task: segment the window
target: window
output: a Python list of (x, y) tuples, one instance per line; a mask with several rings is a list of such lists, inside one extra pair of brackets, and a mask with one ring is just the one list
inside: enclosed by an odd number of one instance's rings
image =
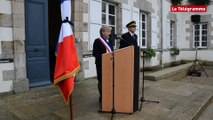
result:
[(174, 21), (170, 21), (170, 47), (173, 47), (174, 45), (174, 35), (175, 31), (174, 33), (175, 27), (175, 22)]
[(104, 25), (111, 26), (112, 28), (112, 33), (116, 34), (116, 9), (115, 5), (110, 3), (104, 2), (102, 4), (102, 25)]
[(208, 25), (207, 23), (202, 23), (198, 24), (195, 24), (194, 27), (194, 47), (198, 47), (202, 48), (203, 46), (203, 48), (207, 47), (207, 39), (208, 41), (207, 37)]
[(143, 47), (141, 48), (146, 47), (147, 43), (147, 13), (140, 12), (142, 13), (140, 13), (139, 24), (139, 38), (140, 44), (139, 42), (140, 46), (141, 47)]
[[(116, 34), (116, 5), (112, 4), (113, 3), (102, 2), (102, 25), (106, 25), (112, 27), (112, 31), (111, 32), (115, 34)], [(117, 41), (111, 40), (108, 41), (114, 46), (115, 49), (117, 45), (116, 42)]]

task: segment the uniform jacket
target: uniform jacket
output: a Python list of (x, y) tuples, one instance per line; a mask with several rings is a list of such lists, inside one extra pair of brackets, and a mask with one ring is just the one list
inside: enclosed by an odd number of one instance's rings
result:
[(120, 48), (122, 48), (133, 45), (135, 46), (139, 46), (137, 44), (137, 38), (138, 38), (136, 34), (134, 34), (134, 39), (128, 31), (126, 34), (125, 32), (122, 36), (122, 38), (125, 40), (121, 40), (120, 43)]

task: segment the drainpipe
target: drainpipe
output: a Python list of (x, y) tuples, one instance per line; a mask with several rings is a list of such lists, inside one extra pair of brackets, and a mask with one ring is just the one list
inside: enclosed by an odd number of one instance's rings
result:
[(161, 34), (160, 42), (161, 46), (160, 51), (160, 67), (163, 68), (163, 60), (162, 62), (163, 54), (163, 1), (165, 0), (161, 0), (161, 6), (160, 4), (161, 14), (161, 28), (160, 33), (161, 31), (160, 35)]

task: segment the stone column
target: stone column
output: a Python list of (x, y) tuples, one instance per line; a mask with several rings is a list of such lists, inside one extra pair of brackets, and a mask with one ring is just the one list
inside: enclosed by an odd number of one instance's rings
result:
[(27, 78), (26, 65), (26, 61), (25, 44), (25, 19), (24, 0), (13, 0), (12, 3), (12, 12), (13, 30), (14, 50), (14, 76), (15, 80), (13, 82), (13, 90), (15, 93), (25, 91), (29, 89), (29, 82)]
[[(86, 7), (87, 9), (87, 6), (84, 6), (84, 4), (83, 0), (72, 0), (72, 21), (73, 21), (75, 26), (74, 27), (74, 35), (76, 39), (76, 45), (78, 53), (78, 57), (81, 67), (81, 68), (77, 75), (76, 76), (76, 81), (83, 80), (84, 78), (84, 74), (83, 67), (82, 62), (83, 64), (83, 50), (84, 52), (83, 43), (83, 33), (85, 30), (84, 28), (85, 24), (83, 22), (83, 12)], [(87, 27), (87, 24), (86, 25)]]

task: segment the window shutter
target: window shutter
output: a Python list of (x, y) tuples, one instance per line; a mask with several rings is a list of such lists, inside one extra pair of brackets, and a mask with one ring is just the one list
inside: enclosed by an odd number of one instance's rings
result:
[(101, 28), (102, 23), (101, 19), (102, 21), (102, 0), (90, 0), (89, 6), (90, 4), (89, 13), (90, 17), (88, 18), (90, 18), (90, 22), (89, 35), (90, 35), (89, 40), (89, 47), (91, 51), (93, 48), (93, 46), (94, 40), (100, 36), (99, 33), (100, 28)]
[(139, 22), (140, 12), (138, 8), (133, 7), (133, 20), (137, 22), (136, 23), (137, 27), (135, 28), (137, 28), (136, 33), (138, 36), (138, 42), (137, 40), (138, 44), (139, 45), (140, 45), (139, 40), (139, 24), (140, 26)]
[(170, 48), (170, 21), (167, 21), (166, 24), (166, 42), (167, 48)]
[(152, 49), (157, 49), (157, 28), (158, 30), (157, 23), (157, 19), (156, 15), (152, 15), (151, 18), (151, 25), (152, 31), (151, 42), (152, 40), (151, 45)]
[(176, 39), (175, 43), (176, 41), (175, 47), (179, 48), (180, 34), (179, 33), (180, 29), (180, 25), (181, 24), (177, 23), (176, 30)]
[(124, 33), (128, 31), (126, 27), (126, 23), (127, 25), (131, 20), (131, 7), (125, 4), (123, 4), (122, 7), (122, 33)]

